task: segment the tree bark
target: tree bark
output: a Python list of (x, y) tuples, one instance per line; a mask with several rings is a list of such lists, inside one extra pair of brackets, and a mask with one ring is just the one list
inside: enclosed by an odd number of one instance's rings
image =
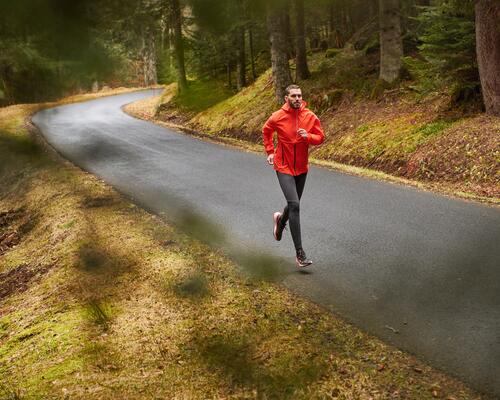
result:
[(253, 78), (254, 82), (257, 78), (255, 67), (254, 52), (253, 37), (253, 33), (252, 24), (250, 24), (248, 28), (249, 34), (249, 47), (251, 63), (252, 78)]
[(237, 27), (237, 36), (236, 41), (237, 39), (237, 89), (240, 90), (246, 86), (246, 68), (245, 45), (245, 32), (244, 27), (241, 25)]
[(141, 54), (142, 52), (143, 74), (143, 80), (144, 86), (149, 86), (157, 83), (156, 55), (154, 35), (147, 29), (143, 30), (142, 45)]
[(295, 45), (294, 38), (292, 34), (291, 25), (290, 15), (289, 10), (290, 0), (287, 0), (286, 3), (288, 7), (287, 8), (285, 12), (286, 12), (286, 34), (288, 49), (288, 59), (292, 59), (295, 58)]
[(173, 50), (172, 52), (171, 35), (170, 21), (166, 18), (165, 25), (165, 29), (163, 33), (162, 48), (161, 56), (166, 72), (166, 74), (169, 78), (171, 76), (172, 64), (172, 56)]
[(401, 32), (401, 28), (400, 7), (399, 0), (380, 0), (379, 14), (380, 30), (380, 79), (385, 81), (391, 83), (399, 77), (401, 68), (401, 61), (403, 54), (403, 50)]
[(330, 3), (328, 7), (329, 16), (328, 23), (328, 39), (329, 47), (331, 48), (335, 47), (336, 43), (335, 38), (335, 8), (334, 4), (330, 0)]
[(272, 74), (274, 83), (276, 99), (279, 104), (284, 103), (285, 88), (292, 83), (289, 66), (288, 57), (288, 46), (287, 29), (288, 9), (285, 1), (281, 1), (274, 3), (268, 3), (267, 8), (267, 24), (271, 46), (271, 52)]
[(476, 44), (477, 58), (483, 97), (486, 113), (493, 115), (500, 116), (500, 2), (496, 0), (477, 0), (475, 5), (476, 37)]
[(231, 74), (232, 76), (231, 70), (231, 66), (230, 62), (227, 62), (226, 67), (227, 80), (228, 88), (231, 88), (232, 86), (232, 79)]
[(176, 63), (178, 79), (178, 86), (180, 91), (185, 91), (187, 88), (187, 82), (185, 68), (184, 54), (184, 50), (182, 32), (182, 20), (181, 11), (179, 3), (179, 0), (171, 0), (172, 20), (172, 24), (174, 28), (174, 39), (173, 41), (175, 52)]
[(295, 11), (296, 21), (296, 39), (295, 43), (296, 47), (296, 80), (302, 80), (306, 79), (310, 77), (310, 73), (308, 68), (307, 59), (305, 36), (304, 9), (304, 0), (294, 0)]

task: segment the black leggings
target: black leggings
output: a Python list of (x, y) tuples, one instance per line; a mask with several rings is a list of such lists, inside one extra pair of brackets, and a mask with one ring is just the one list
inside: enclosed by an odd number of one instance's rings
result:
[(296, 176), (286, 174), (276, 171), (277, 176), (282, 190), (286, 199), (287, 203), (284, 209), (281, 220), (281, 228), (283, 228), (289, 219), (290, 230), (296, 251), (302, 248), (300, 225), (300, 199), (304, 189), (307, 173)]

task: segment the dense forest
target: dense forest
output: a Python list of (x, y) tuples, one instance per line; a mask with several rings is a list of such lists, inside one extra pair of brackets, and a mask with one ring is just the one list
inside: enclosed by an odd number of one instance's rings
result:
[(487, 113), (500, 115), (500, 30), (500, 0), (277, 0), (139, 0), (131, 1), (101, 0), (77, 0), (70, 2), (62, 0), (21, 0), (13, 2), (3, 0), (0, 6), (0, 104), (4, 105), (53, 99), (70, 94), (97, 90), (105, 86), (140, 86), (177, 81), (180, 92), (188, 90), (189, 82), (195, 80), (213, 80), (232, 92), (240, 91), (271, 66), (277, 101), (281, 101), (284, 89), (289, 83), (309, 79), (308, 59), (315, 53), (324, 53), (325, 57), (334, 57), (341, 50), (373, 54), (381, 87), (386, 89), (398, 84), (402, 79), (418, 79), (416, 90), (423, 91), (445, 85), (451, 89), (456, 101), (480, 101)]

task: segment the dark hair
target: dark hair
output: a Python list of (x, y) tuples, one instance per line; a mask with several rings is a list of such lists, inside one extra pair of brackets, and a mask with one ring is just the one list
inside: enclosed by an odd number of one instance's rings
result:
[(301, 89), (298, 85), (292, 84), (288, 86), (287, 86), (285, 90), (285, 94), (288, 95), (290, 94), (290, 90), (295, 89)]

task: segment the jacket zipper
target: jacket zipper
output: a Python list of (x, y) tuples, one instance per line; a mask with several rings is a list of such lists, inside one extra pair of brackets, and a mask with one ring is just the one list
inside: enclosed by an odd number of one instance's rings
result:
[[(294, 174), (296, 174), (296, 143), (294, 143)], [(299, 111), (297, 108), (296, 113), (296, 135), (298, 135), (298, 115)]]
[(294, 173), (296, 173), (296, 144), (294, 144)]

